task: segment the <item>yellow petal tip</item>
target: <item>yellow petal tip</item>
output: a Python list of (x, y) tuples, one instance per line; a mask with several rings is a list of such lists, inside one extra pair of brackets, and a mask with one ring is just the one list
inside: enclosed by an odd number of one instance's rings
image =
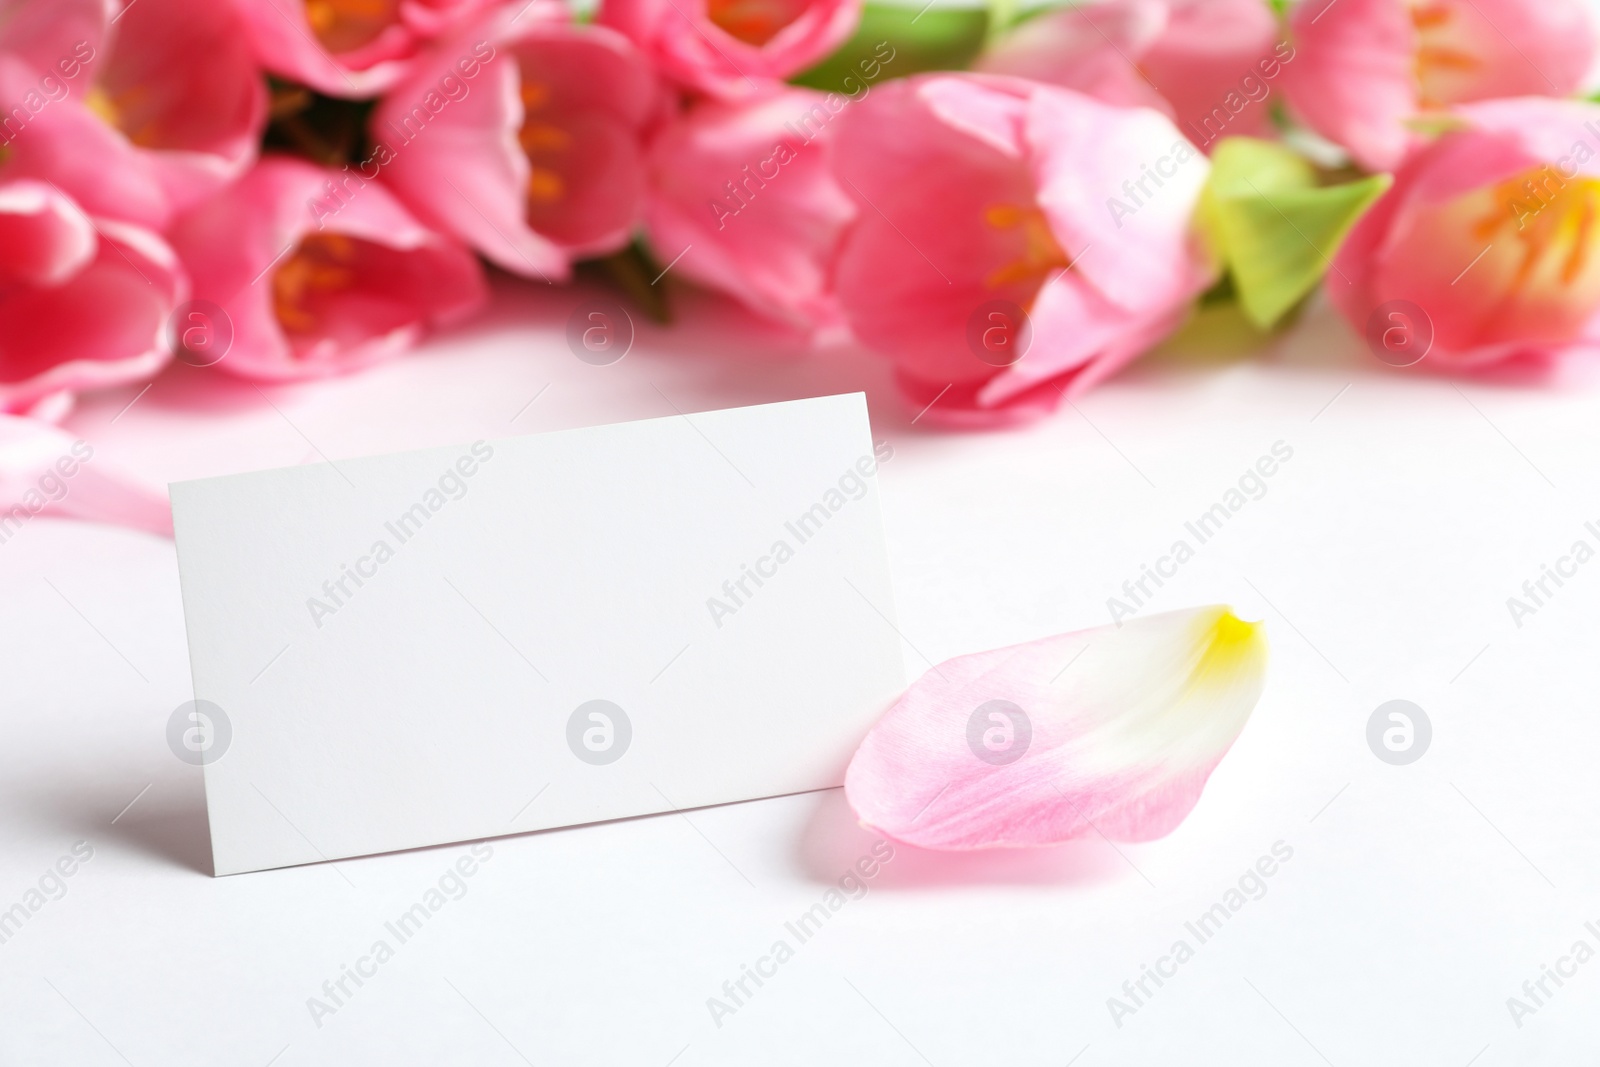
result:
[(1219, 611), (1204, 638), (1206, 646), (1202, 656), (1201, 673), (1232, 671), (1246, 659), (1255, 654), (1264, 642), (1262, 634), (1264, 621), (1246, 621), (1239, 618), (1229, 606)]

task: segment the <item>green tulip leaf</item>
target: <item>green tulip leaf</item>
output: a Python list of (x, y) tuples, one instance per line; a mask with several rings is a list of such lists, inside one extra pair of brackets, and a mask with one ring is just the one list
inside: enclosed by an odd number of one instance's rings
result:
[(1244, 315), (1257, 329), (1270, 330), (1312, 292), (1330, 267), (1337, 250), (1357, 220), (1392, 183), (1391, 175), (1381, 174), (1338, 185), (1317, 185), (1317, 171), (1307, 160), (1280, 144), (1251, 138), (1229, 138), (1218, 144), (1199, 210), (1199, 225), (1225, 268)]
[(825, 61), (791, 80), (796, 85), (857, 96), (875, 82), (932, 70), (964, 70), (982, 49), (989, 31), (990, 15), (984, 8), (922, 8), (893, 4), (867, 4), (855, 34)]

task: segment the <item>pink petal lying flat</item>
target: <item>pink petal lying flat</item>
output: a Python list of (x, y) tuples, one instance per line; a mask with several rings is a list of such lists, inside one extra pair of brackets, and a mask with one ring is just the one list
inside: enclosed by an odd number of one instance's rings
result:
[(1049, 845), (1093, 833), (1124, 842), (1156, 839), (1172, 831), (1194, 807), (1210, 774), (1242, 730), (1263, 687), (1268, 648), (1260, 624), (1241, 621), (1225, 606), (1207, 606), (1071, 633), (948, 660), (923, 675), (870, 731), (847, 768), (846, 797), (864, 825), (908, 845), (947, 850)]
[(0, 544), (10, 539), (35, 515), (49, 515), (118, 524), (167, 536), (171, 536), (171, 518), (166, 491), (145, 484), (69, 432), (31, 418), (0, 413)]

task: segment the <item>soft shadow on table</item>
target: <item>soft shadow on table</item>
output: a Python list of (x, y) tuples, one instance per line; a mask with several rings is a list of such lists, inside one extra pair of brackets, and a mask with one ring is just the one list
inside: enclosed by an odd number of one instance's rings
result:
[(112, 828), (127, 827), (121, 832), (124, 843), (159, 858), (208, 876), (214, 873), (209, 826), (202, 778), (197, 774), (165, 782), (166, 792), (140, 816), (137, 805)]
[[(1106, 842), (1096, 837), (1038, 849), (997, 849), (963, 853), (932, 851), (892, 842), (893, 856), (868, 880), (873, 890), (912, 891), (967, 885), (1086, 885), (1139, 876)], [(796, 846), (803, 875), (819, 884), (836, 884), (844, 875), (857, 873), (857, 862), (873, 856), (872, 848), (884, 838), (861, 826), (846, 801), (843, 789), (829, 789), (808, 796), (814, 805)]]
[(105, 785), (89, 786), (82, 782), (58, 783), (39, 791), (28, 803), (41, 817), (54, 820), (66, 833), (97, 846), (108, 844), (138, 852), (151, 858), (209, 876), (214, 873), (202, 777), (197, 767), (192, 774), (170, 775), (152, 783), (146, 792), (119, 814), (119, 809), (137, 794), (137, 788), (115, 799), (108, 798)]

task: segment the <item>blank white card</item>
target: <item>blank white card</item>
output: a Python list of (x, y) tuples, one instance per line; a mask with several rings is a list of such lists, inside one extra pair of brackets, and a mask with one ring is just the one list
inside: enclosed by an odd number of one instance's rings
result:
[(871, 440), (864, 396), (850, 394), (205, 479), (170, 487), (201, 741), (215, 872), (222, 875), (837, 786), (859, 738), (905, 685), (879, 503), (879, 469), (893, 451)]

